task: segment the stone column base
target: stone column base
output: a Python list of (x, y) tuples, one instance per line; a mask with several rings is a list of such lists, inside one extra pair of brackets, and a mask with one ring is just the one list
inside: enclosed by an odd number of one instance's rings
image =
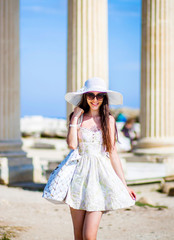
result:
[(33, 182), (33, 174), (34, 170), (32, 162), (32, 158), (29, 158), (27, 157), (25, 152), (21, 150), (21, 151), (16, 152), (12, 153), (12, 152), (4, 154), (0, 153), (0, 183), (5, 184), (9, 184), (19, 182)]
[[(156, 163), (162, 164), (164, 169), (164, 175), (165, 177), (170, 176), (174, 176), (174, 148), (172, 147), (162, 147), (160, 148), (142, 149), (136, 149), (138, 150), (134, 152), (134, 157), (139, 159), (139, 162), (144, 161), (145, 159), (145, 161), (150, 163), (150, 162), (155, 164)], [(143, 169), (142, 170), (143, 172)]]
[(139, 155), (151, 155), (149, 156), (156, 155), (160, 155), (158, 156), (163, 155), (167, 156), (170, 155), (174, 155), (174, 148), (173, 146), (169, 147), (166, 147), (162, 146), (164, 147), (144, 148), (135, 148), (133, 149), (133, 153)]
[(135, 147), (135, 151), (139, 150), (139, 148), (142, 149), (160, 148), (173, 148), (173, 153), (174, 151), (174, 138), (155, 138), (148, 137), (140, 139)]
[(165, 156), (174, 155), (174, 138), (143, 138), (139, 140), (136, 146), (134, 146), (133, 151), (133, 153), (139, 155), (143, 155), (147, 156), (147, 155), (151, 156), (154, 155), (158, 155), (160, 158), (160, 155)]
[(169, 138), (165, 138), (163, 139), (161, 138), (157, 139), (145, 138), (141, 138), (138, 143), (133, 150), (134, 157), (137, 159), (138, 158), (140, 162), (143, 161), (147, 162), (160, 163), (164, 164), (165, 168), (165, 176), (169, 176), (174, 175), (174, 142), (173, 138), (167, 139)]
[(174, 154), (157, 154), (157, 152), (154, 152), (150, 154), (145, 154), (141, 153), (141, 154), (130, 153), (120, 154), (122, 158), (126, 160), (126, 172), (125, 176), (126, 180), (130, 183), (146, 183), (155, 182), (164, 178), (169, 177), (174, 177)]

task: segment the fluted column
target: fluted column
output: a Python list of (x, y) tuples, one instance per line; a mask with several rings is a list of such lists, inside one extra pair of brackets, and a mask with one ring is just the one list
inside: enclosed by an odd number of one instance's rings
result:
[(138, 148), (167, 147), (171, 147), (174, 149), (174, 79), (174, 69), (173, 65), (174, 57), (173, 45), (174, 41), (174, 23), (173, 19), (174, 5), (174, 0), (142, 0), (142, 48), (141, 71), (141, 114), (140, 118), (141, 124), (141, 139), (138, 144)]
[[(18, 0), (11, 1), (1, 0), (0, 4), (0, 118), (1, 116), (0, 125), (0, 140), (5, 143), (10, 141), (13, 144), (19, 147), (21, 143), (20, 136), (20, 108), (19, 93), (20, 89), (19, 76), (19, 20), (19, 4)], [(2, 142), (0, 144), (0, 151), (2, 150), (3, 146)]]
[[(81, 88), (83, 84), (88, 78), (96, 76), (104, 79), (108, 84), (108, 21), (107, 4), (107, 0), (82, 0), (68, 0), (68, 48), (67, 71), (67, 91), (75, 91)], [(72, 110), (72, 107), (68, 103), (67, 107), (67, 111), (68, 115)]]
[[(26, 158), (26, 153), (20, 149), (22, 145), (20, 130), (20, 82), (19, 49), (19, 0), (0, 0), (0, 162), (4, 161), (8, 162), (2, 166), (7, 166), (8, 170), (1, 169), (2, 174), (6, 175), (5, 182), (10, 183), (10, 182), (23, 180), (27, 178), (32, 179), (32, 174), (26, 176), (27, 165), (31, 167), (31, 159)], [(21, 171), (25, 171), (22, 177)], [(26, 169), (21, 170), (22, 167)], [(8, 173), (4, 174), (5, 171)]]

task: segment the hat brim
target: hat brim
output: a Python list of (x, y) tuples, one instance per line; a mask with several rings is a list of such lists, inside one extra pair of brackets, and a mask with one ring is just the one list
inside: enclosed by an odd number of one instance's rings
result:
[[(75, 106), (79, 106), (78, 105), (80, 102), (83, 94), (89, 91), (85, 91), (83, 92), (69, 92), (65, 94), (65, 100), (71, 104)], [(115, 91), (109, 90), (105, 90), (107, 91), (103, 91), (106, 92), (108, 94), (109, 100), (109, 104), (112, 105), (122, 105), (123, 103), (123, 97), (121, 93)]]

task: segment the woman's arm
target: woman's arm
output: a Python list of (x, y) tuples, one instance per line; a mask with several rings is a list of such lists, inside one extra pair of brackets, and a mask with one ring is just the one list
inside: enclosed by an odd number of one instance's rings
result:
[(74, 112), (71, 118), (70, 123), (69, 130), (68, 128), (67, 141), (68, 147), (72, 149), (76, 149), (78, 145), (78, 138), (77, 134), (78, 126), (78, 120), (82, 113), (84, 112), (83, 109), (82, 109), (78, 107), (77, 106), (74, 110)]
[(137, 198), (133, 190), (129, 188), (128, 187), (125, 179), (123, 170), (121, 162), (117, 152), (115, 138), (115, 120), (113, 116), (110, 116), (110, 131), (111, 143), (113, 147), (112, 146), (112, 151), (110, 153), (110, 160), (113, 168), (115, 172), (121, 180), (126, 187), (129, 193), (133, 199)]
[(112, 151), (110, 153), (110, 157), (111, 163), (113, 167), (114, 170), (120, 179), (121, 179), (125, 186), (127, 186), (125, 179), (123, 170), (122, 165), (117, 152), (115, 138), (115, 120), (113, 116), (110, 116), (110, 134), (112, 147)]

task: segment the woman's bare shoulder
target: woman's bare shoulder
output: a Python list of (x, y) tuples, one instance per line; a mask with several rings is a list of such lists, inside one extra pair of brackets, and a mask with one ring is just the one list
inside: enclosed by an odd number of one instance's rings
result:
[(109, 122), (110, 128), (112, 131), (113, 132), (114, 132), (116, 121), (115, 123), (115, 118), (111, 115), (109, 115)]
[(109, 115), (109, 121), (111, 125), (115, 124), (115, 118), (111, 115)]

